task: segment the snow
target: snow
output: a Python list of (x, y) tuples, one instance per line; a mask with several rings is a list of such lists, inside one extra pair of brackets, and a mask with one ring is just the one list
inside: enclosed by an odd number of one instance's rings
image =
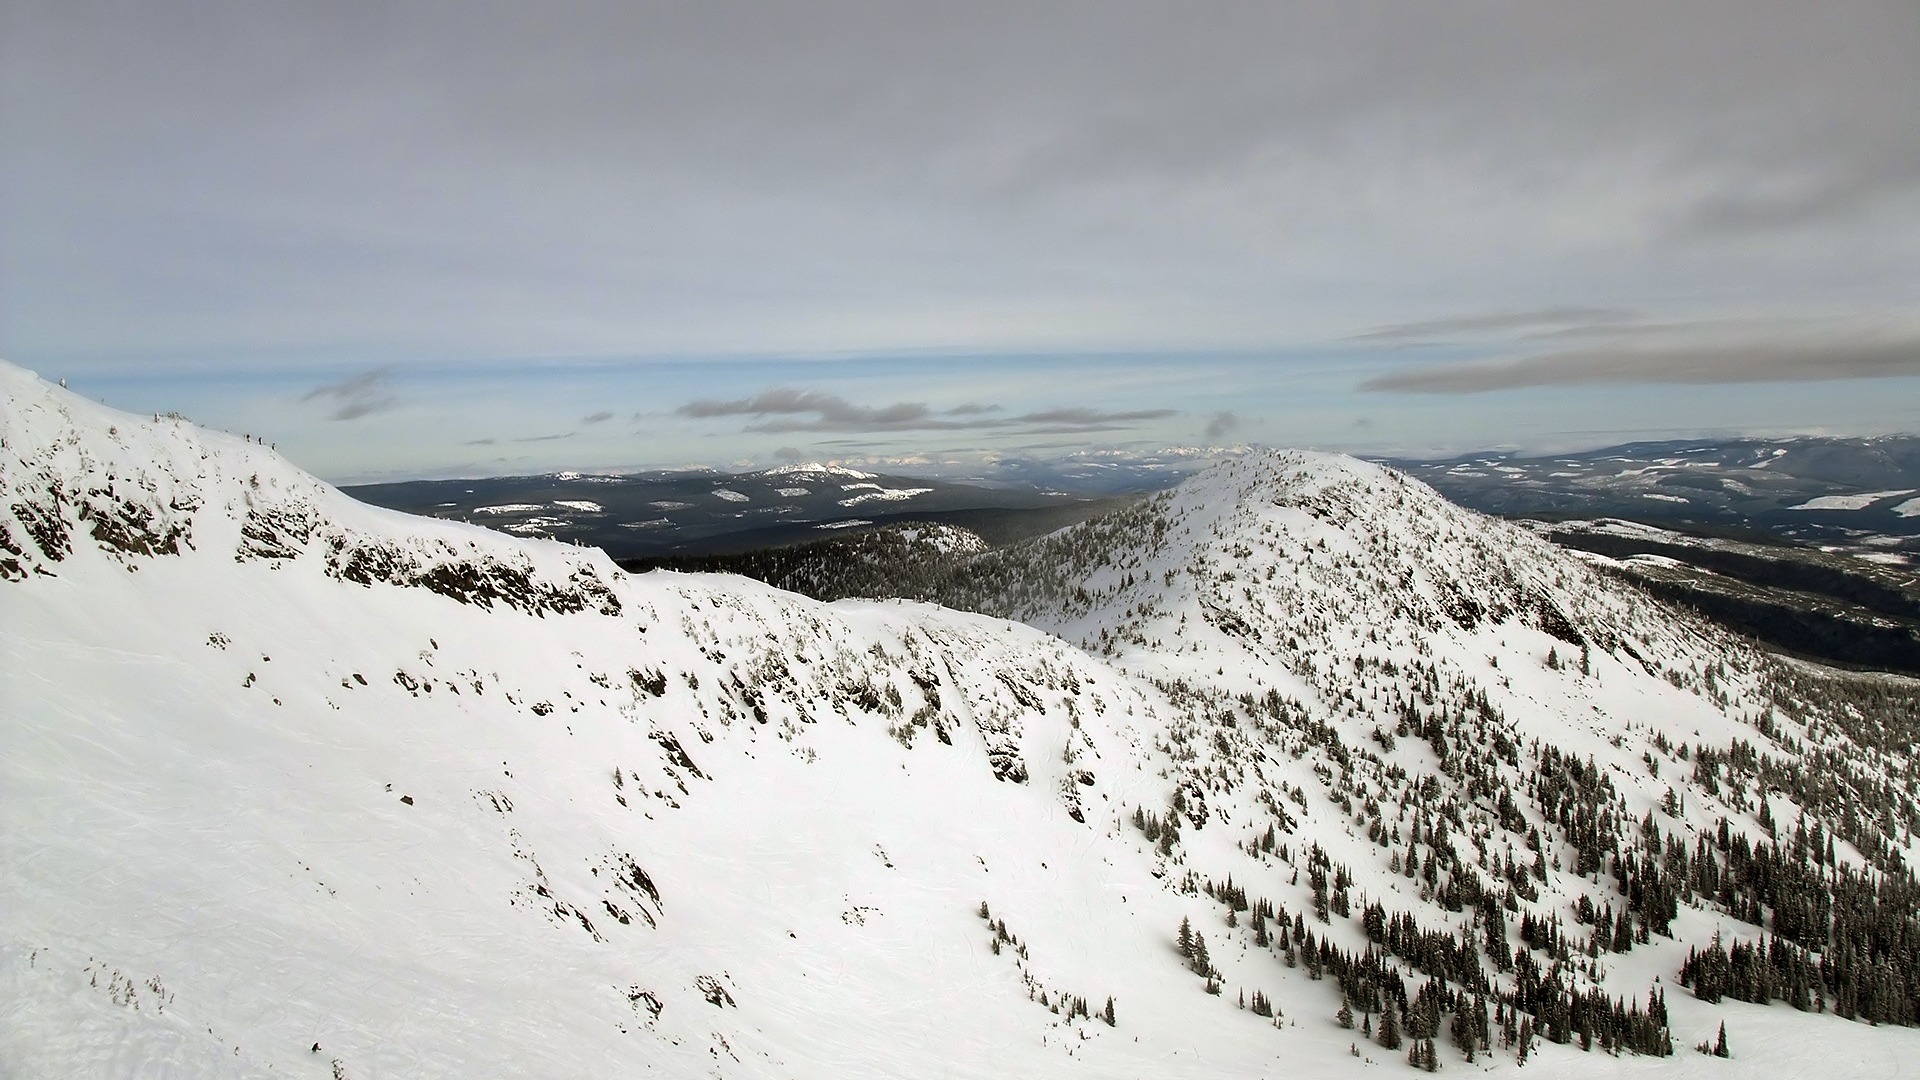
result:
[(824, 523), (814, 526), (817, 529), (832, 530), (859, 526), (872, 525), (873, 521), (862, 519), (848, 519), (839, 521)]
[(774, 467), (764, 470), (757, 475), (765, 477), (801, 476), (811, 478), (823, 478), (842, 477), (856, 479), (874, 479), (878, 475), (849, 468), (827, 465), (815, 462)]
[(1820, 496), (1787, 508), (1791, 510), (1824, 511), (1849, 511), (1862, 510), (1884, 499), (1910, 494), (1914, 489), (1904, 489), (1857, 494)]
[(553, 529), (564, 527), (568, 524), (567, 519), (549, 516), (541, 516), (526, 519), (503, 527), (505, 531), (522, 535), (539, 535)]
[(694, 505), (688, 502), (671, 500), (652, 500), (648, 505), (655, 509), (668, 511), (689, 508)]
[(1920, 498), (1914, 498), (1903, 501), (1891, 508), (1894, 514), (1903, 518), (1920, 516)]
[(782, 497), (789, 498), (793, 498), (806, 496), (810, 494), (809, 488), (795, 486), (776, 489), (776, 494)]
[(555, 500), (553, 505), (561, 508), (590, 513), (601, 513), (605, 511), (604, 505), (588, 500)]
[(750, 501), (748, 496), (735, 490), (724, 488), (717, 488), (712, 491), (713, 496), (722, 500), (735, 503), (744, 503)]
[(1660, 493), (1647, 492), (1642, 494), (1644, 498), (1672, 503), (1677, 503), (1684, 504), (1691, 501), (1683, 497), (1669, 495)]
[(1647, 553), (1628, 555), (1624, 561), (1638, 564), (1669, 569), (1691, 569), (1690, 564), (1667, 556)]
[(900, 537), (907, 542), (927, 545), (940, 552), (950, 554), (975, 554), (987, 550), (989, 546), (982, 537), (968, 529), (944, 524), (930, 524), (904, 527), (899, 530)]
[(870, 502), (903, 501), (934, 490), (926, 487), (890, 489), (883, 488), (878, 485), (846, 485), (845, 489), (850, 490), (856, 487), (872, 487), (874, 490), (838, 500), (838, 504), (844, 507), (850, 507)]
[(544, 504), (513, 503), (475, 507), (473, 512), (477, 514), (497, 515), (508, 514), (534, 513), (544, 509)]
[[(1084, 568), (1087, 603), (1036, 604), (1030, 625), (900, 601), (821, 604), (737, 577), (622, 573), (600, 552), (364, 507), (245, 440), (109, 411), (1, 364), (0, 725), (0, 1071), (10, 1076), (353, 1076), (1087, 1077), (1358, 1076), (1401, 1061), (1333, 1025), (1336, 995), (1224, 925), (1219, 905), (1177, 887), (1191, 869), (1306, 909), (1296, 863), (1240, 847), (1281, 801), (1298, 820), (1294, 857), (1312, 839), (1355, 868), (1358, 891), (1438, 926), (1453, 922), (1385, 866), (1319, 777), (1325, 761), (1292, 731), (1219, 723), (1164, 688), (1172, 676), (1229, 692), (1283, 692), (1352, 746), (1364, 746), (1392, 679), (1353, 668), (1359, 656), (1411, 658), (1414, 640), (1511, 719), (1515, 732), (1602, 762), (1641, 813), (1665, 787), (1642, 768), (1649, 720), (1696, 745), (1756, 738), (1739, 656), (1694, 621), (1648, 604), (1523, 531), (1466, 514), (1393, 472), (1329, 455), (1262, 455), (1208, 472), (1149, 503), (1168, 527)], [(1677, 1057), (1658, 1061), (1540, 1045), (1531, 1063), (1547, 1075), (1885, 1077), (1920, 1053), (1920, 1033), (1731, 1002), (1711, 1007), (1670, 986)], [(1486, 606), (1545, 597), (1590, 635), (1619, 634), (1643, 659), (1596, 647), (1590, 675), (1542, 665), (1555, 640), (1527, 617), (1436, 618), (1456, 592)], [(1607, 989), (1639, 996), (1718, 927), (1755, 935), (1723, 916), (1687, 910), (1678, 934), (1608, 960)], [(1209, 776), (1210, 823), (1160, 855), (1124, 820), (1133, 806), (1162, 807), (1182, 776)], [(1183, 916), (1206, 932), (1228, 991), (1209, 997), (1170, 944)], [(1031, 999), (1023, 977), (1049, 992), (1116, 999), (1118, 1026), (1064, 1019)], [(1668, 680), (1691, 664), (1732, 656), (1724, 706)], [(996, 953), (977, 906), (984, 900), (1028, 949)], [(1736, 1056), (1720, 1062), (1686, 1050), (1725, 1021)], [(1560, 912), (1587, 883), (1560, 873), (1539, 904)], [(1402, 738), (1392, 763), (1434, 774), (1424, 742)], [(1278, 1023), (1233, 1006), (1239, 989), (1273, 996)], [(1703, 797), (1674, 828), (1695, 829), (1726, 807)], [(1098, 648), (1101, 630), (1137, 632), (1144, 643)], [(1512, 1075), (1512, 1055), (1493, 1052), (1478, 1067)], [(1323, 930), (1357, 947), (1343, 921)]]

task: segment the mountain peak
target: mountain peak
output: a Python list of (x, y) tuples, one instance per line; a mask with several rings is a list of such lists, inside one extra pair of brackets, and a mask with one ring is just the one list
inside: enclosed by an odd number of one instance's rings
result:
[(781, 465), (763, 470), (756, 475), (769, 477), (796, 476), (839, 477), (866, 480), (877, 478), (878, 474), (816, 462)]

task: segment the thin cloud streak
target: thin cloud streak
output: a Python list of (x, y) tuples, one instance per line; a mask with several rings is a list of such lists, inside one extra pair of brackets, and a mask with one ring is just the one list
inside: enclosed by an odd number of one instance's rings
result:
[(1400, 341), (1480, 335), (1513, 331), (1535, 331), (1572, 326), (1615, 325), (1634, 318), (1634, 312), (1625, 309), (1607, 308), (1560, 307), (1531, 311), (1507, 312), (1441, 318), (1383, 326), (1352, 336), (1352, 341)]
[[(881, 406), (857, 405), (838, 395), (783, 387), (768, 389), (750, 397), (730, 400), (697, 400), (678, 407), (676, 413), (696, 420), (739, 416), (762, 417), (795, 417), (811, 415), (812, 419), (773, 419), (749, 425), (743, 430), (761, 433), (831, 432), (867, 433), (921, 431), (996, 431), (1017, 430), (1026, 433), (1101, 432), (1176, 415), (1179, 411), (1168, 408), (1110, 411), (1087, 407), (1065, 407), (1001, 417), (1002, 406), (970, 402), (939, 413), (922, 402), (902, 402)], [(984, 417), (972, 419), (945, 419), (953, 416)]]

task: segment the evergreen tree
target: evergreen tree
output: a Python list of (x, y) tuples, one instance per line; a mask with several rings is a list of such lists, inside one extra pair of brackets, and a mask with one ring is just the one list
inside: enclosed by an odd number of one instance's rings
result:
[(1377, 1041), (1382, 1048), (1390, 1050), (1398, 1049), (1402, 1042), (1400, 1026), (1397, 1020), (1393, 1004), (1389, 1001), (1382, 1013), (1382, 1019), (1378, 1029)]
[(1208, 951), (1203, 935), (1198, 932), (1194, 932), (1191, 941), (1191, 967), (1197, 973), (1210, 976), (1213, 970)]

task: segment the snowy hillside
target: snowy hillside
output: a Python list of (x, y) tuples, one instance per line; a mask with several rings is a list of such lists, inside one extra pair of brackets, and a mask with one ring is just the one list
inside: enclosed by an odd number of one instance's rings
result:
[[(1612, 584), (1523, 533), (1456, 510), (1396, 474), (1340, 459), (1269, 457), (1215, 471), (1132, 511), (1005, 554), (966, 552), (975, 600), (1036, 625), (890, 600), (822, 604), (737, 577), (623, 574), (597, 552), (363, 507), (248, 441), (110, 411), (0, 366), (0, 703), (0, 1073), (11, 1076), (1249, 1076), (1403, 1069), (1410, 1054), (1447, 1067), (1697, 1075), (1883, 1075), (1920, 1048), (1916, 1032), (1831, 1015), (1914, 1023), (1916, 1004), (1897, 980), (1920, 946), (1903, 870), (1913, 839), (1904, 740), (1867, 745), (1869, 728), (1908, 698), (1845, 697)], [(1740, 952), (1689, 969), (1713, 1004), (1676, 982), (1689, 950), (1760, 939), (1754, 920), (1802, 945), (1775, 947), (1781, 994), (1827, 1014), (1734, 1001), (1768, 985)], [(1732, 1059), (1694, 1054), (1725, 1023)]]

